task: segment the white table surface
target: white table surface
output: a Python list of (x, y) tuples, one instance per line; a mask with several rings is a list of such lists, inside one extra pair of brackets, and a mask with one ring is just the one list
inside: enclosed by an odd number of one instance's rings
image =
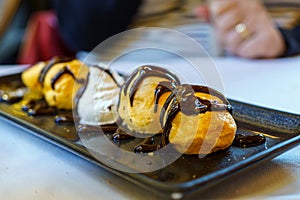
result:
[[(11, 200), (20, 199), (25, 200), (82, 199), (160, 199), (160, 197), (116, 176), (97, 166), (36, 137), (0, 118), (0, 199)], [(300, 114), (300, 107), (298, 101), (300, 97), (300, 57), (289, 59), (282, 59), (274, 61), (250, 61), (231, 58), (214, 60), (223, 79), (226, 95), (232, 98), (255, 104)], [(289, 199), (300, 199), (300, 146), (285, 153), (274, 159), (235, 176), (226, 181), (200, 193), (196, 193), (189, 199)], [(1, 67), (2, 73), (6, 67)]]

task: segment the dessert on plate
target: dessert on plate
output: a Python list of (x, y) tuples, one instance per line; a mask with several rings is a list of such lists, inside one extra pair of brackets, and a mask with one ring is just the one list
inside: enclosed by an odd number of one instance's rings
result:
[(152, 66), (141, 66), (131, 74), (123, 86), (120, 94), (120, 98), (118, 110), (123, 126), (130, 132), (145, 134), (153, 134), (162, 133), (162, 147), (171, 144), (179, 152), (185, 154), (208, 154), (219, 150), (228, 148), (232, 143), (234, 139), (236, 131), (236, 125), (231, 113), (232, 108), (223, 94), (209, 87), (197, 85), (180, 84), (179, 79), (172, 73), (165, 69)]
[(44, 98), (49, 106), (55, 107), (59, 109), (64, 109), (68, 110), (72, 108), (74, 97), (74, 90), (78, 89), (74, 87), (76, 82), (82, 82), (86, 78), (88, 71), (88, 67), (83, 63), (77, 59), (69, 58), (54, 57), (50, 60), (38, 63), (29, 68), (23, 72), (21, 77), (23, 82), (25, 86), (29, 88), (30, 92), (34, 93), (39, 96)]
[(45, 62), (40, 62), (23, 72), (22, 79), (25, 85), (33, 92), (45, 98), (48, 105), (60, 109), (71, 109), (75, 98), (76, 112), (81, 124), (96, 126), (119, 123), (122, 129), (129, 133), (136, 133), (142, 135), (161, 134), (161, 148), (170, 144), (179, 152), (185, 154), (207, 154), (227, 148), (233, 143), (237, 127), (231, 113), (231, 106), (223, 94), (206, 86), (181, 84), (179, 78), (173, 73), (166, 69), (149, 65), (139, 67), (127, 77), (126, 81), (114, 71), (95, 66), (88, 67), (77, 59), (55, 58)]
[(163, 105), (166, 100), (172, 92), (172, 90), (179, 84), (179, 80), (174, 74), (169, 71), (165, 69), (153, 66), (146, 65), (138, 68), (129, 76), (127, 80), (124, 84), (121, 90), (120, 94), (120, 98), (118, 107), (118, 111), (123, 124), (127, 130), (137, 133), (144, 134), (156, 134), (160, 132), (163, 128), (159, 121), (159, 116), (163, 107)]
[(161, 113), (161, 123), (164, 124), (164, 132), (162, 136), (163, 145), (172, 144), (177, 151), (186, 154), (208, 154), (220, 150), (228, 148), (232, 143), (234, 139), (236, 131), (236, 124), (231, 114), (232, 109), (229, 103), (221, 93), (211, 88), (205, 86), (191, 85), (185, 85), (178, 86), (177, 91), (173, 92), (173, 98), (169, 100), (166, 104), (168, 107), (165, 112)]
[(123, 77), (122, 77), (112, 70), (105, 69), (98, 66), (91, 66), (89, 69), (89, 74), (85, 84), (79, 92), (77, 96), (76, 105), (77, 109), (77, 113), (80, 119), (80, 124), (95, 125), (93, 126), (99, 125), (112, 124), (116, 122), (118, 118), (117, 107), (118, 102), (119, 98), (120, 88), (124, 81)]

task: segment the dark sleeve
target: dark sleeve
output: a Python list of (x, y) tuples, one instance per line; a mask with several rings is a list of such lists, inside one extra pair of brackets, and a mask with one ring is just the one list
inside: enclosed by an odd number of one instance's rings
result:
[(297, 26), (293, 29), (289, 30), (287, 29), (279, 28), (279, 30), (281, 33), (285, 41), (287, 49), (284, 55), (282, 56), (290, 56), (298, 54), (300, 54), (300, 25), (298, 26)]
[(82, 50), (90, 51), (106, 38), (125, 30), (128, 25), (130, 24), (140, 5), (142, 0), (54, 0), (53, 8), (56, 12), (58, 17), (60, 33), (64, 41), (69, 48), (75, 51)]

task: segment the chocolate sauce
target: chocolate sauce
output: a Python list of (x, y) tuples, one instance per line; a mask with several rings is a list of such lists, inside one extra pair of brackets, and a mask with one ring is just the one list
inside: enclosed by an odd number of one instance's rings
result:
[(165, 82), (160, 82), (157, 86), (154, 92), (155, 96), (154, 105), (154, 110), (155, 114), (157, 112), (158, 104), (160, 98), (164, 93), (171, 92), (176, 89), (177, 86), (172, 82), (168, 82), (164, 81)]
[[(160, 145), (155, 144), (155, 141), (153, 135), (152, 137), (146, 138), (139, 144), (138, 145), (134, 147), (134, 152), (137, 153), (141, 153), (152, 152), (158, 150), (160, 147)], [(121, 128), (118, 128), (114, 134), (112, 135), (112, 139), (117, 143), (123, 140), (134, 139), (135, 139), (135, 137), (127, 133), (129, 132)]]
[(154, 144), (155, 140), (153, 136), (151, 137), (145, 138), (142, 142), (142, 144)]
[(141, 144), (139, 145), (134, 148), (134, 152), (137, 153), (145, 153), (157, 151), (159, 148), (160, 150), (160, 145), (150, 144)]
[(36, 116), (51, 115), (55, 115), (57, 113), (57, 109), (53, 107), (44, 107), (40, 105), (42, 104), (38, 104), (32, 109), (30, 109), (26, 112), (31, 116)]
[(100, 127), (103, 132), (108, 133), (115, 133), (116, 132), (118, 128), (117, 124), (108, 124), (106, 125), (101, 125)]
[(56, 108), (55, 107), (47, 106), (49, 105), (45, 102), (46, 101), (42, 99), (40, 100), (31, 100), (26, 103), (22, 105), (22, 109), (23, 111), (28, 113), (28, 115), (33, 116), (50, 115), (54, 115), (58, 112)]
[(121, 86), (117, 80), (116, 80), (114, 76), (109, 69), (106, 69), (102, 67), (98, 66), (93, 66), (99, 68), (100, 69), (109, 75), (117, 85), (118, 87), (122, 87)]
[[(153, 135), (152, 137), (146, 138), (139, 144), (138, 145), (134, 147), (134, 152), (137, 153), (141, 153), (152, 152), (158, 150), (160, 147), (160, 145), (155, 144), (155, 141)], [(118, 128), (114, 134), (113, 133), (112, 138), (115, 142), (119, 142), (123, 140), (134, 139), (135, 139), (135, 137), (127, 133), (129, 132), (127, 131), (122, 128)]]
[(244, 135), (246, 134), (236, 134), (232, 145), (235, 146), (244, 148), (256, 146), (260, 145), (264, 143), (265, 143), (266, 139), (264, 135), (260, 134)]
[(182, 86), (186, 88), (186, 89), (190, 91), (194, 91), (196, 92), (209, 94), (213, 96), (217, 97), (224, 103), (229, 104), (228, 100), (227, 100), (223, 94), (216, 90), (212, 88), (206, 87), (208, 86), (193, 85), (183, 84)]
[(33, 109), (36, 103), (37, 102), (33, 100), (29, 100), (29, 101), (23, 104), (22, 105), (21, 107), (24, 112), (26, 112), (30, 109)]
[(86, 90), (89, 79), (90, 72), (88, 72), (87, 77), (86, 79), (82, 81), (82, 86), (80, 87), (75, 95), (75, 101), (74, 99), (75, 105), (75, 106), (73, 110), (74, 114), (77, 117), (75, 118), (79, 118), (78, 110), (78, 106), (80, 98), (81, 98), (85, 91)]
[[(164, 125), (163, 130), (162, 139), (161, 137), (162, 142), (162, 146), (166, 146), (169, 142), (169, 133), (172, 127), (172, 121), (175, 117), (176, 115), (179, 111), (180, 107), (179, 108), (179, 103), (175, 95), (175, 94), (171, 95), (170, 95), (168, 99), (166, 101), (163, 107), (162, 111), (160, 115), (160, 121), (161, 125)], [(164, 117), (166, 111), (167, 113), (166, 118), (164, 124)], [(167, 109), (168, 107), (169, 105), (169, 109)]]
[(127, 132), (120, 128), (119, 128), (115, 131), (117, 132), (113, 134), (112, 137), (113, 140), (116, 141), (124, 140), (129, 139), (136, 138), (133, 136), (128, 134)]
[(8, 94), (3, 94), (5, 95), (0, 95), (0, 102), (3, 102), (9, 104), (13, 104), (18, 102), (22, 100), (23, 97), (17, 96), (12, 96)]
[(74, 124), (74, 119), (72, 113), (67, 114), (59, 115), (55, 116), (55, 123), (60, 125), (63, 124)]
[[(124, 85), (124, 95), (126, 96), (129, 89), (129, 92), (130, 104), (132, 107), (133, 103), (134, 96), (141, 83), (145, 78), (150, 77), (160, 77), (169, 80), (172, 84), (177, 85), (181, 82), (179, 80), (175, 75), (168, 71), (168, 70), (153, 66), (147, 66), (142, 66), (137, 69), (128, 79)], [(130, 90), (129, 87), (129, 85), (131, 85)], [(134, 81), (133, 83), (131, 82)]]
[(25, 92), (20, 91), (22, 90), (26, 91), (22, 88), (18, 88), (20, 89), (13, 90), (9, 90), (5, 91), (6, 90), (0, 90), (0, 102), (6, 103), (9, 104), (13, 104), (18, 102), (22, 100), (24, 96), (24, 94)]
[(154, 141), (154, 137), (148, 137), (150, 138), (146, 138), (141, 142), (142, 143), (134, 147), (134, 152), (137, 153), (144, 153), (156, 151), (160, 148), (160, 145), (155, 144)]
[[(177, 92), (177, 96), (180, 100), (180, 107), (181, 107), (180, 111), (187, 115), (196, 115), (200, 113), (204, 113), (208, 111), (218, 111), (225, 110), (230, 111), (233, 109), (232, 108), (229, 104), (229, 103), (223, 95), (217, 91), (211, 88), (205, 87), (207, 86), (189, 85), (185, 84), (180, 86)], [(218, 103), (218, 101), (203, 99), (200, 98), (195, 95), (195, 93), (204, 93), (209, 94), (212, 96), (218, 97), (222, 102), (223, 103)]]
[(70, 57), (72, 58), (64, 57), (55, 57), (53, 58), (47, 62), (46, 66), (41, 70), (39, 78), (39, 81), (43, 86), (44, 80), (49, 70), (56, 64), (62, 62), (69, 62), (73, 60), (74, 58)]
[(55, 84), (59, 79), (62, 75), (67, 74), (71, 75), (75, 81), (76, 79), (76, 78), (72, 71), (70, 70), (69, 66), (66, 66), (56, 74), (51, 80), (51, 86), (54, 91), (55, 87)]
[[(162, 136), (162, 144), (166, 146), (169, 142), (169, 133), (172, 127), (172, 122), (175, 117), (177, 113), (181, 112), (187, 115), (196, 115), (210, 111), (222, 111), (226, 110), (230, 112), (232, 111), (232, 107), (223, 95), (217, 91), (213, 89), (204, 86), (190, 85), (184, 84), (179, 86), (176, 90), (174, 90), (172, 96), (171, 94), (164, 104), (160, 118), (160, 122), (163, 126), (164, 130)], [(223, 103), (219, 103), (216, 101), (209, 100), (205, 99), (202, 99), (196, 96), (195, 93), (205, 93), (214, 96), (218, 97)]]
[(102, 130), (105, 133), (115, 133), (117, 129), (118, 128), (116, 124), (110, 124), (108, 125), (95, 126), (89, 125), (79, 125), (78, 128), (78, 132), (80, 132), (82, 134), (86, 134), (94, 132), (98, 132)]

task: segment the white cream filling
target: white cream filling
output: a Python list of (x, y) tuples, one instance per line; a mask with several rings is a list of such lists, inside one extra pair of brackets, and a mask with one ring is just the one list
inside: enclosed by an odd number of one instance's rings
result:
[[(115, 123), (118, 118), (117, 107), (119, 96), (120, 89), (118, 85), (112, 77), (106, 72), (102, 69), (97, 67), (90, 67), (88, 81), (87, 86), (84, 92), (80, 98), (78, 102), (77, 110), (79, 115), (81, 124), (94, 125), (99, 125), (110, 124)], [(121, 83), (123, 82), (123, 78), (112, 72), (113, 76)]]

